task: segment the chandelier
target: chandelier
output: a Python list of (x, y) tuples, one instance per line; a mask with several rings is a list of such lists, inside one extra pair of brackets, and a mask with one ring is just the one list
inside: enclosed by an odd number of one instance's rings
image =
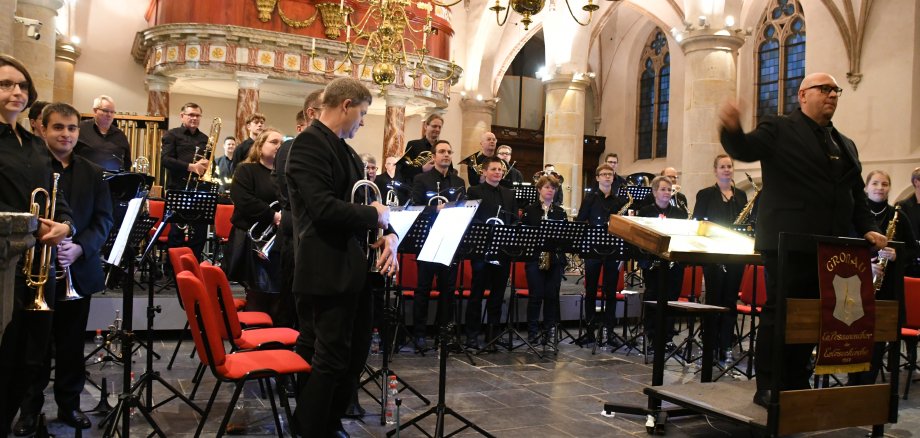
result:
[[(415, 3), (416, 9), (426, 11), (424, 23), (421, 27), (413, 27), (410, 21), (417, 13), (408, 11), (413, 2), (409, 0), (357, 0), (358, 3), (365, 3), (367, 8), (362, 17), (352, 20), (353, 9), (345, 5), (344, 0), (340, 0), (338, 7), (328, 3), (316, 5), (325, 7), (319, 9), (328, 28), (334, 26), (336, 35), (344, 26), (345, 32), (346, 53), (341, 57), (341, 63), (328, 69), (316, 62), (315, 40), (310, 50), (314, 68), (328, 74), (337, 71), (350, 72), (353, 65), (373, 64), (372, 73), (372, 81), (383, 89), (394, 83), (400, 70), (405, 72), (414, 80), (424, 74), (436, 81), (457, 81), (458, 66), (451, 60), (447, 69), (447, 73), (440, 76), (432, 72), (428, 64), (431, 60), (427, 46), (429, 35), (436, 34), (437, 30), (432, 25), (432, 3), (422, 2)], [(365, 44), (357, 44), (362, 40)]]
[[(495, 4), (488, 9), (496, 13), (496, 21), (499, 26), (505, 25), (511, 9), (523, 16), (521, 23), (523, 23), (525, 31), (529, 30), (529, 25), (532, 23), (531, 16), (540, 12), (544, 6), (545, 0), (508, 0), (508, 7), (501, 5), (500, 0), (495, 0)], [(600, 6), (589, 0), (581, 9), (588, 13), (588, 19), (584, 22), (580, 21), (574, 14), (568, 0), (564, 0), (568, 10), (573, 19), (581, 26), (587, 26), (591, 21), (594, 12), (598, 10)], [(550, 4), (550, 10), (555, 9), (555, 0), (549, 0)], [(504, 17), (500, 19), (502, 10), (504, 13)]]

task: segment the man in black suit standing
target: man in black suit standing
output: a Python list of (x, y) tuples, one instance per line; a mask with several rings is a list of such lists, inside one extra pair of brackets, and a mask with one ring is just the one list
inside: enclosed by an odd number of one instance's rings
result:
[(376, 265), (382, 275), (394, 275), (398, 269), (396, 257), (397, 237), (389, 226), (389, 208), (377, 202), (367, 205), (350, 203), (354, 183), (363, 178), (363, 165), (355, 152), (344, 140), (352, 137), (360, 127), (372, 99), (370, 91), (356, 79), (338, 78), (329, 83), (324, 91), (321, 115), (295, 139), (289, 155), (286, 175), (293, 217), (296, 272), (293, 287), (298, 317), (312, 321), (312, 333), (301, 332), (302, 337), (315, 337), (313, 342), (298, 340), (298, 353), (305, 354), (300, 345), (312, 344), (312, 372), (300, 391), (295, 416), (300, 434), (319, 437), (346, 436), (340, 421), (354, 391), (357, 377), (365, 364), (370, 344), (371, 326), (371, 280), (380, 279), (378, 274), (367, 274), (370, 268), (364, 247), (369, 230), (384, 229), (388, 232), (370, 246), (382, 249)]
[(90, 306), (90, 295), (105, 289), (100, 251), (113, 224), (112, 207), (108, 184), (103, 178), (103, 169), (85, 158), (73, 153), (79, 134), (79, 111), (64, 103), (52, 103), (45, 107), (41, 117), (45, 142), (54, 159), (51, 164), (55, 172), (61, 174), (58, 188), (72, 209), (72, 216), (76, 234), (58, 245), (57, 258), (59, 264), (67, 270), (74, 289), (83, 298), (72, 300), (60, 300), (66, 294), (65, 281), (57, 281), (55, 294), (59, 299), (54, 305), (52, 340), (41, 371), (21, 404), (21, 415), (14, 428), (14, 435), (23, 436), (34, 434), (38, 416), (44, 400), (43, 391), (49, 382), (52, 351), (54, 352), (55, 366), (54, 396), (58, 407), (58, 418), (69, 426), (84, 429), (91, 427), (90, 419), (80, 410), (80, 395), (85, 383), (85, 370), (83, 358), (83, 334), (86, 327)]
[[(833, 77), (825, 73), (813, 73), (803, 79), (798, 92), (800, 107), (789, 115), (764, 118), (753, 132), (743, 133), (740, 123), (740, 112), (736, 104), (727, 101), (719, 110), (722, 146), (733, 159), (746, 162), (761, 161), (764, 185), (761, 194), (755, 247), (762, 255), (766, 271), (767, 301), (763, 311), (756, 345), (757, 391), (754, 396), (754, 403), (764, 406), (768, 404), (776, 370), (771, 369), (771, 349), (774, 331), (779, 261), (777, 252), (780, 232), (841, 236), (852, 236), (854, 231), (879, 249), (886, 247), (887, 240), (874, 223), (867, 206), (859, 159), (854, 142), (839, 132), (831, 122), (842, 91)], [(790, 298), (818, 298), (818, 279), (815, 252), (794, 252), (789, 254), (788, 266), (792, 268), (785, 274)], [(808, 364), (814, 345), (784, 345), (784, 381), (779, 382), (782, 388), (792, 390), (810, 388)]]
[(423, 123), (424, 134), (422, 138), (407, 142), (405, 153), (396, 163), (396, 178), (408, 187), (412, 186), (415, 176), (421, 173), (431, 170), (434, 166), (433, 160), (429, 160), (420, 166), (415, 166), (412, 162), (417, 159), (422, 152), (431, 151), (434, 145), (438, 141), (444, 121), (441, 115), (435, 113), (428, 116)]

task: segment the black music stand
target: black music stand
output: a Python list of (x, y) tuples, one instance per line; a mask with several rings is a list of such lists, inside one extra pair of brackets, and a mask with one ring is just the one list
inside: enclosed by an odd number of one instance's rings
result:
[[(588, 224), (584, 222), (575, 222), (555, 220), (542, 220), (539, 229), (539, 235), (542, 240), (541, 251), (547, 251), (555, 254), (574, 253), (577, 243), (584, 234)], [(556, 326), (554, 332), (554, 339), (548, 340), (553, 351), (558, 354), (558, 344), (563, 339), (567, 338), (576, 339), (571, 334), (562, 327), (559, 321), (559, 314), (557, 314)], [(566, 337), (560, 338), (559, 331), (565, 331)]]
[[(539, 228), (521, 225), (516, 226), (506, 225), (494, 225), (490, 247), (487, 253), (487, 258), (492, 254), (507, 257), (511, 267), (511, 279), (512, 289), (515, 282), (516, 274), (514, 267), (515, 262), (531, 260), (535, 258), (537, 254), (536, 248), (541, 245), (542, 241)], [(488, 351), (490, 346), (501, 345), (509, 351), (513, 351), (523, 345), (539, 357), (543, 357), (529, 341), (515, 328), (517, 307), (513, 290), (510, 295), (505, 329), (492, 339), (486, 342), (483, 351)], [(518, 345), (514, 345), (515, 336), (522, 342)], [(507, 335), (507, 343), (500, 340)]]
[(538, 192), (536, 186), (526, 183), (514, 184), (512, 191), (514, 192), (516, 203), (520, 206), (526, 206), (537, 202), (538, 198)]

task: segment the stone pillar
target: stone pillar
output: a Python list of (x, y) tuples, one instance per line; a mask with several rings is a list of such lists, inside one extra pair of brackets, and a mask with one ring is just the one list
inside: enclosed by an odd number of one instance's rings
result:
[(718, 126), (718, 108), (726, 98), (736, 98), (737, 51), (744, 43), (744, 39), (735, 36), (723, 35), (714, 35), (708, 30), (691, 32), (680, 44), (685, 56), (685, 72), (683, 118), (683, 136), (678, 144), (669, 147), (669, 152), (681, 150), (680, 167), (682, 191), (687, 194), (692, 208), (695, 193), (700, 189), (712, 184), (714, 180), (712, 163), (715, 156), (724, 152), (719, 139)]
[[(479, 100), (473, 98), (463, 97), (460, 103), (462, 111), (462, 141), (460, 147), (454, 147), (454, 158), (455, 164), (470, 155), (480, 151), (480, 141), (483, 133), (491, 131), (491, 126), (494, 119), (494, 115), (497, 105), (495, 99)], [(464, 170), (459, 172), (461, 177), (465, 179), (468, 173)]]
[(65, 102), (73, 105), (73, 92), (75, 63), (81, 53), (81, 49), (72, 43), (61, 40), (56, 43), (56, 51), (53, 100), (56, 102)]
[(249, 138), (249, 134), (245, 128), (246, 119), (253, 114), (259, 112), (259, 88), (262, 83), (269, 75), (244, 72), (236, 72), (236, 78), (238, 85), (238, 92), (236, 112), (236, 127), (235, 134), (236, 138), (243, 140)]
[[(13, 17), (15, 13), (17, 0), (0, 0), (0, 18), (0, 31), (0, 35), (12, 36), (15, 28), (18, 32), (17, 26), (21, 26), (14, 21)], [(14, 46), (13, 42), (13, 38), (9, 37), (0, 39), (0, 53), (13, 54), (13, 50)]]
[(34, 245), (35, 241), (33, 234), (37, 229), (38, 221), (33, 215), (26, 213), (0, 213), (0, 288), (3, 292), (0, 296), (0, 338), (11, 319), (14, 305), (14, 284), (17, 272), (16, 265), (21, 255), (25, 249)]
[(55, 62), (55, 19), (57, 12), (64, 4), (63, 0), (18, 0), (16, 15), (25, 18), (37, 20), (43, 24), (40, 31), (41, 38), (37, 40), (26, 36), (26, 27), (16, 22), (11, 33), (13, 42), (13, 55), (25, 65), (31, 75), (40, 100), (51, 101), (54, 96)]
[(148, 95), (147, 116), (161, 116), (169, 118), (169, 91), (171, 86), (175, 79), (163, 76), (155, 75), (148, 75), (145, 79), (145, 83)]
[(398, 158), (402, 156), (405, 151), (405, 115), (407, 98), (393, 93), (389, 93), (385, 96), (386, 106), (384, 133), (384, 140), (382, 153), (378, 160), (379, 165), (382, 169), (387, 157), (394, 156)]
[(580, 75), (559, 74), (545, 83), (546, 105), (544, 136), (544, 164), (549, 163), (554, 164), (556, 171), (562, 175), (565, 181), (563, 185), (563, 204), (568, 211), (580, 205), (582, 197), (582, 178), (585, 106), (586, 90), (590, 82)]

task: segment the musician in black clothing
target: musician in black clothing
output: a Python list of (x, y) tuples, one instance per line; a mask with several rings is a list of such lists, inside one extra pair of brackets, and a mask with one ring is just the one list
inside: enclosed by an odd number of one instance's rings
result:
[[(604, 256), (599, 258), (585, 258), (584, 263), (585, 267), (583, 308), (588, 327), (587, 335), (579, 342), (583, 344), (590, 344), (596, 342), (595, 331), (597, 323), (595, 319), (595, 299), (598, 288), (598, 282), (603, 270), (603, 294), (605, 301), (605, 309), (612, 309), (604, 314), (604, 324), (608, 333), (612, 332), (615, 317), (616, 301), (616, 289), (621, 262), (613, 257)], [(627, 201), (619, 197), (613, 186), (615, 176), (614, 169), (606, 164), (601, 164), (595, 171), (598, 188), (585, 196), (581, 207), (575, 220), (581, 222), (588, 222), (591, 227), (607, 226), (610, 215), (617, 214)]]
[[(449, 266), (431, 262), (418, 261), (418, 281), (413, 303), (413, 322), (417, 348), (423, 352), (427, 347), (425, 337), (428, 312), (428, 305), (434, 277), (437, 276), (438, 306), (436, 325), (439, 326), (450, 321), (453, 310), (453, 293), (457, 275), (457, 264), (453, 263)], [(444, 206), (444, 199), (435, 199), (435, 196), (443, 196), (449, 203), (465, 198), (465, 185), (452, 166), (452, 147), (447, 140), (438, 140), (433, 148), (434, 160), (434, 168), (415, 177), (412, 192), (412, 204), (417, 205), (427, 205), (423, 214), (432, 214), (432, 220)]]
[[(643, 301), (656, 301), (663, 288), (669, 301), (677, 300), (680, 294), (683, 280), (684, 268), (682, 264), (661, 261), (656, 264), (643, 263), (643, 277), (647, 283)], [(672, 187), (671, 180), (665, 176), (659, 176), (652, 180), (651, 186), (654, 203), (639, 210), (638, 216), (677, 219), (688, 219), (688, 213), (685, 209), (671, 204), (672, 194)], [(655, 325), (657, 308), (653, 306), (646, 306), (644, 320), (646, 339), (653, 340), (659, 328)], [(666, 348), (670, 351), (674, 349), (674, 345), (671, 340), (676, 333), (674, 326), (674, 318), (668, 317), (662, 330), (666, 330)], [(659, 269), (667, 269), (667, 284), (659, 285)]]
[(618, 165), (619, 163), (618, 154), (614, 153), (609, 153), (605, 155), (605, 163), (613, 169), (614, 173), (613, 181), (612, 186), (614, 193), (619, 193), (619, 187), (627, 185), (626, 179), (618, 173)]
[[(525, 267), (529, 291), (527, 310), (528, 332), (528, 342), (535, 343), (540, 339), (539, 322), (541, 307), (543, 311), (544, 343), (555, 343), (555, 329), (558, 321), (559, 307), (559, 296), (563, 271), (566, 263), (565, 253), (558, 253), (548, 252), (539, 256), (538, 260), (527, 261)], [(553, 199), (558, 188), (558, 181), (551, 176), (543, 176), (537, 181), (536, 185), (539, 195), (538, 201), (525, 208), (521, 220), (523, 224), (538, 227), (543, 220), (566, 221), (567, 217), (565, 210), (560, 206), (553, 203)]]
[[(521, 172), (514, 167), (514, 163), (511, 159), (512, 153), (512, 147), (505, 145), (500, 145), (496, 150), (496, 156), (497, 156), (504, 161), (508, 170), (500, 183), (502, 185), (507, 188), (512, 188), (516, 185), (523, 183), (523, 176)], [(557, 191), (560, 189), (557, 186)]]
[(243, 142), (238, 144), (233, 153), (231, 165), (231, 172), (235, 172), (236, 167), (248, 159), (250, 150), (256, 139), (263, 131), (265, 127), (266, 119), (264, 115), (260, 113), (253, 113), (246, 119), (245, 126), (248, 136)]
[(406, 205), (411, 197), (411, 185), (405, 184), (397, 178), (396, 169), (396, 164), (399, 158), (391, 156), (386, 158), (384, 167), (384, 171), (379, 173), (374, 180), (380, 191), (382, 197), (389, 206)]
[(93, 119), (80, 122), (80, 143), (75, 152), (109, 171), (116, 172), (124, 170), (129, 171), (132, 165), (131, 148), (129, 141), (125, 134), (113, 121), (116, 113), (114, 100), (110, 97), (105, 95), (100, 95), (93, 101)]
[(438, 141), (444, 121), (442, 116), (436, 113), (428, 116), (423, 123), (424, 136), (420, 139), (412, 140), (407, 143), (404, 155), (396, 162), (396, 178), (408, 186), (412, 186), (415, 176), (420, 173), (426, 172), (435, 167), (431, 159), (423, 163), (414, 163), (420, 154), (425, 151), (431, 151), (434, 144)]
[[(914, 237), (920, 237), (920, 167), (913, 169), (911, 176), (911, 184), (914, 188), (914, 192), (906, 198), (896, 204), (901, 207), (901, 211), (910, 219), (911, 227)], [(920, 277), (920, 259), (913, 257), (905, 265), (905, 276)]]
[[(686, 195), (681, 192), (681, 187), (678, 183), (679, 176), (677, 170), (673, 167), (667, 167), (660, 172), (659, 175), (668, 178), (672, 186), (672, 198), (670, 202), (672, 205), (677, 206), (687, 211), (689, 205)], [(654, 192), (639, 202), (636, 208), (637, 210), (650, 205), (654, 204), (655, 200)]]
[[(481, 150), (467, 157), (461, 162), (467, 166), (467, 179), (470, 187), (478, 185), (485, 181), (484, 168), (486, 160), (497, 155), (496, 151), (497, 137), (491, 132), (485, 132), (481, 135), (480, 142), (480, 146)], [(509, 164), (506, 161), (506, 166)]]
[(66, 294), (66, 281), (57, 281), (55, 309), (52, 324), (52, 341), (47, 347), (43, 370), (38, 374), (21, 406), (21, 414), (14, 427), (14, 435), (25, 436), (34, 433), (44, 400), (43, 390), (49, 383), (52, 354), (55, 362), (54, 396), (58, 409), (58, 418), (69, 426), (84, 429), (91, 427), (90, 419), (80, 410), (80, 395), (85, 385), (85, 370), (83, 354), (83, 336), (87, 324), (91, 295), (105, 289), (100, 251), (113, 224), (111, 200), (107, 181), (103, 181), (103, 169), (87, 159), (73, 153), (79, 134), (79, 112), (71, 106), (63, 103), (54, 103), (45, 107), (41, 118), (45, 142), (53, 157), (52, 168), (61, 175), (59, 182), (60, 193), (72, 207), (74, 224), (78, 232), (58, 245), (57, 263), (66, 270), (68, 280), (81, 299), (61, 300)]
[[(482, 301), (486, 289), (491, 290), (486, 305), (488, 321), (486, 340), (491, 340), (496, 325), (500, 323), (501, 310), (511, 266), (510, 260), (503, 256), (498, 256), (498, 260), (471, 260), (472, 276), (471, 294), (465, 314), (467, 345), (472, 348), (480, 348), (478, 337), (481, 331)], [(490, 219), (499, 219), (506, 225), (512, 225), (519, 221), (516, 202), (512, 191), (499, 185), (503, 175), (503, 163), (498, 157), (489, 157), (484, 164), (485, 183), (469, 188), (468, 199), (473, 200), (480, 199), (481, 203), (473, 219), (473, 223), (485, 223)]]
[[(197, 178), (206, 173), (209, 160), (209, 156), (206, 148), (208, 141), (208, 136), (199, 130), (202, 113), (200, 106), (190, 102), (182, 106), (180, 115), (182, 122), (182, 126), (168, 130), (162, 139), (162, 147), (161, 160), (167, 171), (167, 190), (184, 190), (191, 174), (193, 186)], [(189, 224), (185, 230), (181, 229), (187, 224), (173, 223), (168, 236), (168, 244), (169, 248), (180, 247), (190, 247), (200, 262), (202, 252), (207, 239), (208, 224)], [(167, 262), (166, 269), (172, 269)]]
[[(36, 137), (17, 123), (18, 116), (37, 99), (37, 92), (30, 75), (23, 64), (15, 58), (0, 53), (0, 211), (26, 213), (30, 210), (30, 196), (33, 190), (40, 187), (52, 193), (52, 175), (51, 156), (41, 139)], [(35, 347), (48, 345), (51, 326), (47, 312), (33, 312), (25, 310), (27, 305), (34, 302), (36, 291), (26, 285), (20, 257), (12, 290), (4, 292), (12, 296), (12, 318), (3, 329), (0, 347), (0, 436), (8, 436), (16, 412), (29, 385), (41, 370), (45, 349)], [(78, 231), (72, 224), (71, 212), (63, 196), (57, 196), (55, 204), (55, 215), (53, 219), (40, 218), (35, 242), (54, 247)], [(45, 289), (46, 301), (54, 305), (54, 270), (53, 265)], [(40, 248), (34, 258), (33, 272), (38, 272)]]
[[(889, 174), (881, 170), (873, 170), (867, 175), (866, 184), (867, 204), (879, 229), (887, 233), (890, 224), (897, 213), (898, 219), (894, 226), (894, 233), (889, 240), (905, 242), (905, 249), (898, 255), (895, 250), (889, 247), (874, 252), (871, 266), (874, 279), (883, 275), (881, 286), (876, 293), (876, 299), (887, 300), (898, 300), (894, 290), (894, 284), (901, 279), (882, 274), (882, 270), (890, 274), (891, 267), (883, 268), (879, 261), (884, 258), (893, 263), (899, 256), (914, 258), (918, 253), (918, 245), (911, 218), (902, 210), (896, 213), (895, 208), (889, 205), (888, 200), (891, 184), (891, 178)], [(884, 343), (875, 343), (869, 370), (864, 372), (850, 373), (848, 377), (847, 385), (866, 385), (875, 383), (881, 367), (885, 349)]]
[[(729, 308), (728, 312), (716, 314), (706, 320), (705, 329), (712, 330), (715, 335), (716, 356), (721, 361), (732, 362), (732, 337), (737, 318), (736, 305), (745, 265), (737, 264), (710, 264), (703, 267), (703, 273), (706, 285), (706, 304)], [(723, 226), (730, 227), (747, 204), (747, 197), (745, 192), (735, 187), (732, 179), (734, 172), (733, 161), (727, 154), (719, 154), (714, 160), (713, 164), (717, 183), (697, 192), (693, 215), (696, 220), (707, 220)]]
[(214, 165), (213, 174), (218, 181), (221, 193), (229, 192), (229, 188), (232, 181), (232, 159), (237, 143), (236, 137), (229, 136), (224, 139), (223, 147), (224, 149), (224, 155), (217, 157), (214, 161)]
[(271, 176), (275, 165), (275, 156), (283, 140), (282, 134), (274, 128), (265, 128), (255, 141), (248, 157), (236, 168), (230, 194), (235, 207), (231, 219), (232, 224), (230, 264), (227, 268), (229, 279), (240, 282), (247, 290), (247, 309), (269, 313), (276, 325), (292, 327), (294, 319), (292, 295), (281, 296), (279, 283), (281, 272), (280, 248), (273, 245), (268, 260), (264, 260), (252, 250), (263, 245), (252, 240), (249, 235), (258, 238), (266, 230), (280, 226), (282, 214), (278, 208), (275, 181)]

